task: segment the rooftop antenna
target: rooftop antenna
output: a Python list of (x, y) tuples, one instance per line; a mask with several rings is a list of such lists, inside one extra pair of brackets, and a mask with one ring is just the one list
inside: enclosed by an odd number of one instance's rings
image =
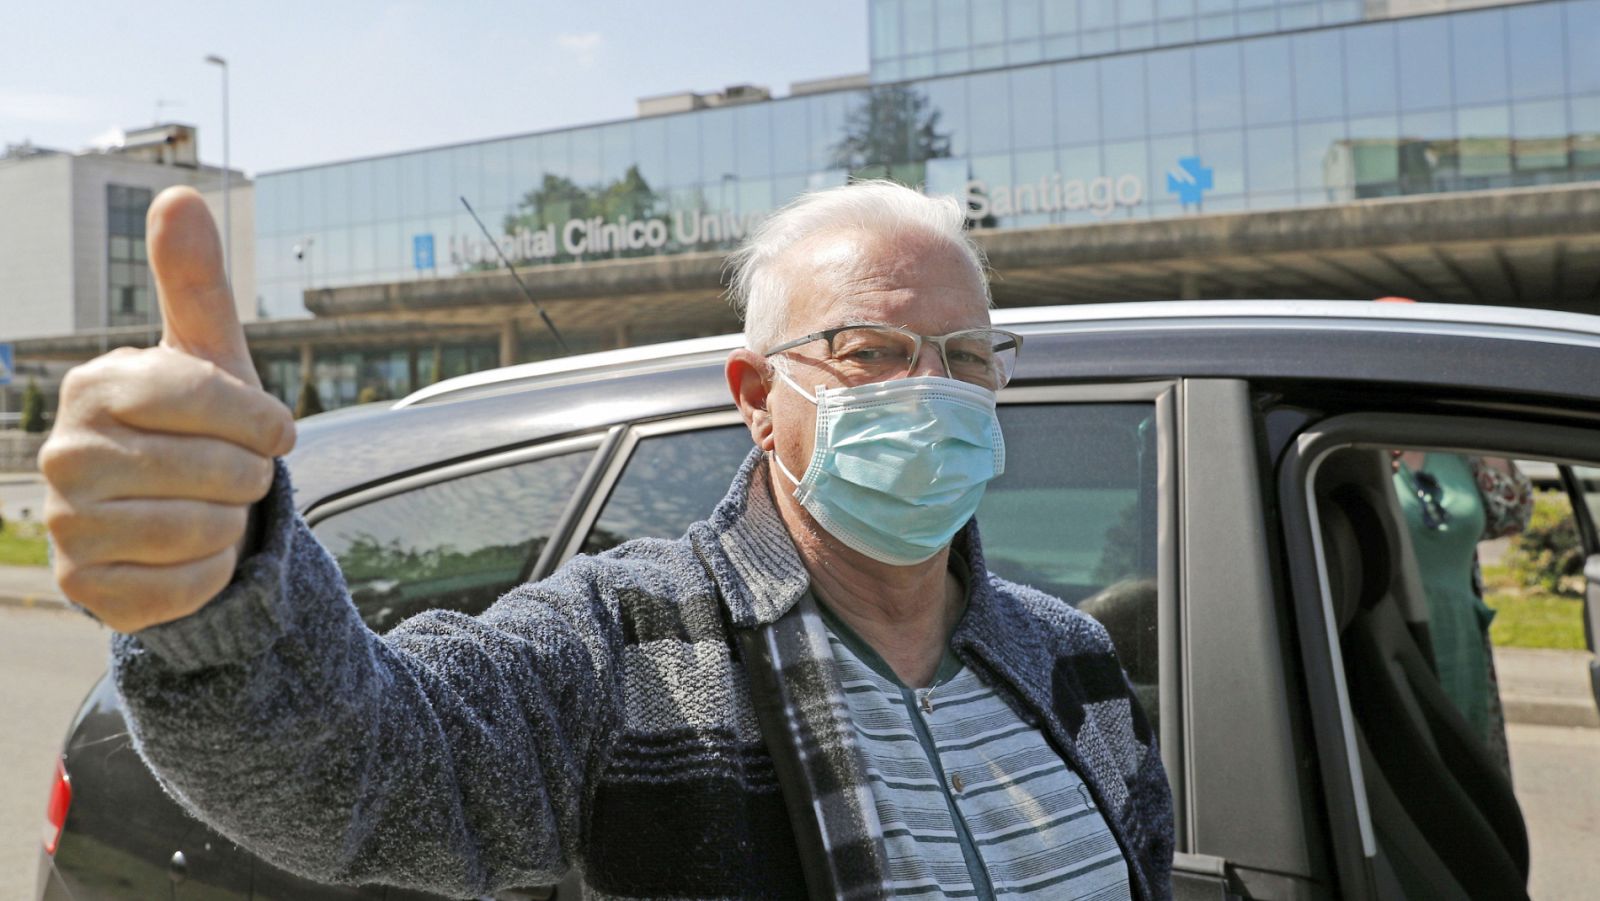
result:
[(514, 266), (506, 256), (493, 236), (467, 200), (464, 195), (459, 197), (463, 205), (482, 231), (488, 242), (502, 262), (508, 269), (518, 285), (535, 308), (544, 323), (550, 331), (564, 354), (570, 355), (571, 351), (550, 317), (535, 298), (533, 293), (523, 281)]

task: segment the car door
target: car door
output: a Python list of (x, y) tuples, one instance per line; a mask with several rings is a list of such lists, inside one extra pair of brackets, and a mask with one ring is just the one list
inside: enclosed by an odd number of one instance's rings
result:
[(1600, 660), (1594, 657), (1597, 635), (1600, 635), (1600, 532), (1596, 525), (1600, 518), (1600, 468), (1585, 466), (1561, 465), (1560, 470), (1563, 485), (1569, 496), (1583, 546), (1584, 560), (1582, 571), (1584, 585), (1583, 592), (1584, 612), (1583, 617), (1585, 644), (1591, 655), (1589, 670), (1591, 695), (1600, 706)]
[[(1428, 587), (1419, 574), (1413, 526), (1401, 514), (1388, 448), (1439, 454), (1600, 463), (1600, 431), (1584, 420), (1555, 421), (1552, 415), (1431, 415), (1377, 411), (1348, 412), (1316, 423), (1291, 440), (1277, 477), (1299, 643), (1329, 833), (1341, 895), (1354, 898), (1433, 897), (1517, 896), (1518, 885), (1494, 890), (1492, 879), (1528, 877), (1554, 865), (1584, 864), (1562, 851), (1564, 839), (1535, 825), (1522, 805), (1529, 771), (1520, 768), (1514, 793), (1508, 774), (1441, 689), (1431, 639)], [(1588, 781), (1561, 780), (1559, 773), (1537, 773), (1551, 784), (1552, 804), (1593, 804)], [(1572, 736), (1570, 740), (1594, 747), (1594, 737)], [(1558, 825), (1560, 811), (1543, 821)]]

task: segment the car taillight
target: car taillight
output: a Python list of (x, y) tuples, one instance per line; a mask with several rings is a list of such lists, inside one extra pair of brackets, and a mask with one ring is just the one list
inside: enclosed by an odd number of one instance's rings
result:
[(72, 791), (69, 777), (64, 766), (64, 759), (58, 759), (55, 776), (46, 812), (46, 822), (43, 829), (44, 848), (47, 854), (53, 855), (56, 851), (72, 799)]

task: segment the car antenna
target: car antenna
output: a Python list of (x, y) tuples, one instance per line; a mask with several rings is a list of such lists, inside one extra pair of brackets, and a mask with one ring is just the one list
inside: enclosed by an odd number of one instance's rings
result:
[(502, 249), (463, 194), (459, 199), (483, 232), (490, 246), (494, 248), (501, 261), (508, 269), (516, 282), (533, 305), (544, 323), (548, 328), (565, 355), (570, 355), (571, 351), (557, 328), (547, 313), (538, 302)]

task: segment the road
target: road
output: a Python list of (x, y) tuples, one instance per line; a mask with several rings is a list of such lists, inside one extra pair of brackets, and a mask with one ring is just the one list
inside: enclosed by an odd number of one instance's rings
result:
[(45, 488), (41, 477), (35, 474), (0, 473), (0, 517), (21, 519), (25, 509), (30, 519), (37, 520), (41, 518)]
[[(31, 899), (44, 809), (56, 755), (76, 707), (104, 669), (108, 632), (79, 614), (41, 608), (0, 607), (0, 718), (0, 829), (0, 899)], [(1533, 848), (1532, 894), (1535, 899), (1593, 897), (1600, 882), (1600, 860), (1592, 851), (1600, 845), (1600, 729), (1513, 724), (1508, 728), (1517, 794), (1527, 816)]]
[(0, 899), (32, 899), (42, 829), (55, 760), (78, 705), (105, 668), (109, 632), (81, 614), (54, 609), (0, 606), (0, 731)]

